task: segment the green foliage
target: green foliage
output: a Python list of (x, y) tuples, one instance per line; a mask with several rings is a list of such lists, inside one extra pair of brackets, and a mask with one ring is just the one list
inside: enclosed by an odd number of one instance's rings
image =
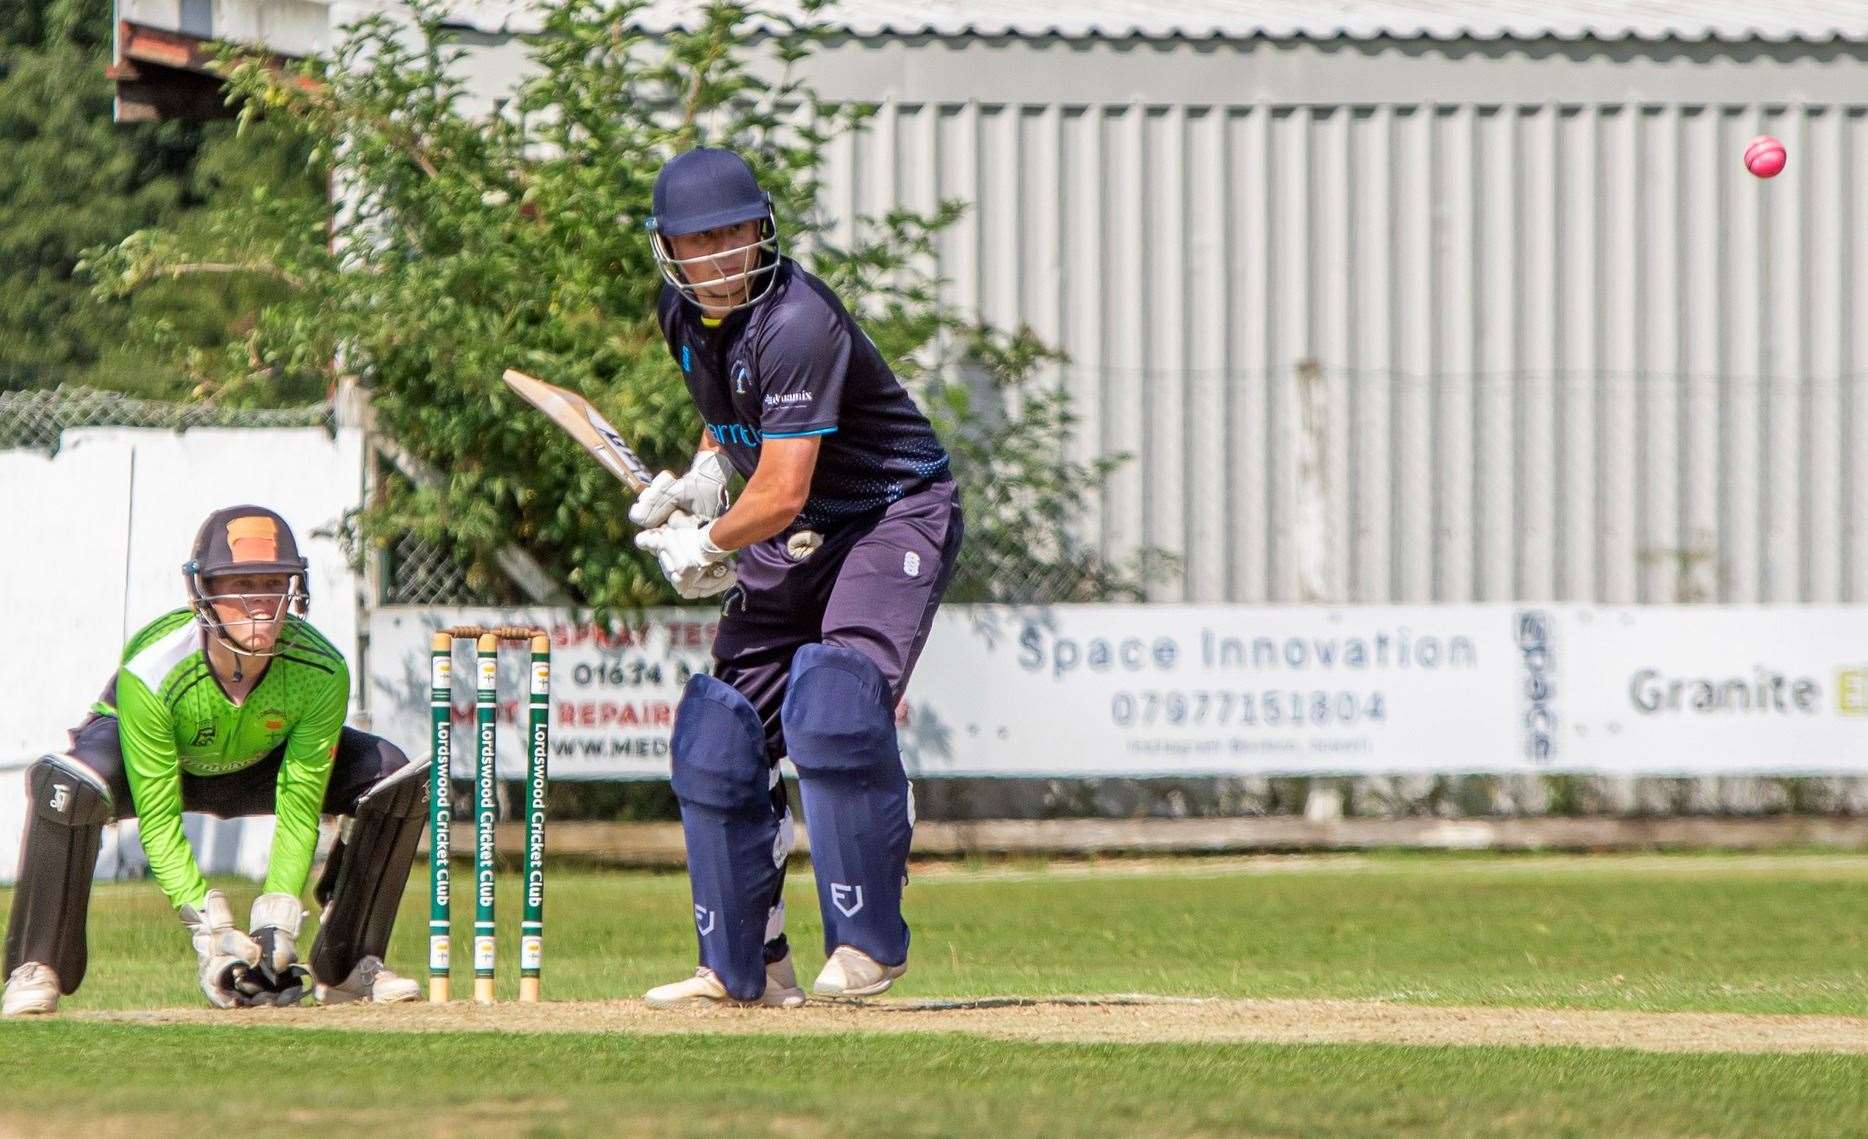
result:
[[(696, 28), (654, 42), (628, 27), (634, 8), (596, 0), (556, 0), (531, 48), (536, 69), (497, 114), (487, 117), (466, 103), (461, 49), (436, 3), (417, 3), (406, 21), (374, 16), (355, 27), (332, 59), (282, 71), (258, 57), (230, 52), (222, 61), (246, 128), (294, 133), (345, 201), (327, 240), (322, 218), (275, 199), (228, 199), (194, 235), (160, 228), (136, 234), (91, 260), (102, 296), (119, 299), (207, 262), (281, 288), (222, 352), (191, 357), (199, 387), (231, 399), (297, 382), (329, 382), (341, 367), (370, 390), (379, 427), (444, 480), (427, 486), (393, 480), (359, 520), (361, 537), (382, 544), (410, 531), (458, 550), (475, 587), (508, 594), (493, 556), (508, 541), (528, 549), (585, 603), (605, 610), (665, 602), (672, 596), (651, 563), (637, 554), (612, 477), (502, 386), (500, 372), (516, 366), (587, 393), (653, 464), (679, 469), (689, 460), (700, 426), (652, 319), (660, 280), (641, 226), (662, 161), (696, 144), (728, 145), (747, 156), (776, 200), (786, 243), (844, 296), (903, 377), (916, 384), (956, 456), (975, 547), (960, 593), (980, 598), (1032, 591), (1073, 598), (1134, 590), (1133, 577), (1059, 538), (1111, 463), (1061, 464), (1073, 429), (1067, 402), (1025, 382), (1050, 356), (1029, 336), (966, 328), (940, 308), (930, 270), (933, 235), (960, 215), (958, 205), (864, 221), (853, 245), (837, 246), (819, 209), (819, 171), (830, 139), (860, 126), (869, 109), (825, 104), (792, 74), (821, 33), (798, 23), (756, 33), (743, 6), (715, 3)], [(978, 378), (972, 387), (940, 382), (957, 373)]]
[[(81, 249), (171, 217), (183, 196), (183, 174), (194, 143), (187, 130), (169, 127), (119, 133), (111, 122), (111, 86), (102, 74), (103, 56), (80, 35), (97, 21), (76, 18), (82, 9), (100, 4), (31, 3), (9, 8), (0, 25), (0, 153), (7, 155), (0, 167), (0, 388), (22, 387), (44, 379), (75, 378), (125, 334), (129, 306), (93, 306), (71, 274)], [(107, 3), (96, 19), (108, 26)]]
[(38, 50), (61, 47), (95, 51), (108, 45), (113, 13), (111, 0), (12, 0), (0, 8), (0, 44), (10, 47)]
[[(1067, 458), (1077, 422), (1068, 392), (1032, 382), (1037, 367), (1056, 358), (1027, 328), (1005, 336), (985, 328), (974, 328), (968, 341), (968, 362), (979, 382), (946, 384), (932, 391), (928, 409), (964, 480), (968, 546), (947, 594), (954, 601), (1026, 601), (1083, 602), (1141, 598), (1143, 583), (1172, 568), (1173, 556), (1149, 547), (1125, 561), (1113, 561), (1072, 541), (1073, 525), (1082, 515), (1087, 490), (1102, 486), (1109, 474), (1128, 460), (1126, 455), (1101, 456), (1085, 463)], [(1007, 396), (1017, 399), (1016, 413), (1005, 414)]]
[[(163, 279), (135, 296), (96, 303), (76, 273), (82, 250), (154, 226), (190, 234), (202, 208), (239, 188), (256, 186), (316, 205), (323, 200), (321, 183), (303, 173), (303, 156), (289, 169), (290, 151), (276, 136), (236, 139), (230, 124), (114, 124), (111, 83), (104, 75), (111, 21), (109, 0), (32, 0), (0, 6), (0, 191), (0, 390), (78, 383), (154, 396), (207, 395), (189, 377), (185, 358), (206, 345), (225, 343), (241, 317), (278, 292), (261, 284)], [(306, 399), (303, 389), (268, 393), (276, 400)]]
[[(237, 218), (242, 239), (322, 244), (328, 231), (327, 176), (303, 136), (276, 123), (262, 123), (238, 134), (231, 123), (211, 124), (189, 170), (187, 204), (165, 227), (138, 230), (109, 249), (115, 265), (116, 287), (100, 291), (99, 302), (130, 305), (130, 337), (122, 349), (105, 359), (106, 384), (155, 398), (206, 400), (225, 406), (291, 406), (328, 395), (330, 378), (322, 369), (281, 367), (260, 358), (255, 347), (270, 308), (287, 300), (296, 281), (270, 264), (222, 260), (217, 254), (228, 246), (229, 219)], [(96, 277), (96, 260), (79, 261), (78, 275)]]

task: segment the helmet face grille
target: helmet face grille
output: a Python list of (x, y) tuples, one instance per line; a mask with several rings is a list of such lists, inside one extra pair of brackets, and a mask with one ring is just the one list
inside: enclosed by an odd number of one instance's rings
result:
[[(782, 253), (775, 220), (768, 214), (761, 224), (761, 236), (753, 243), (707, 255), (683, 259), (675, 257), (668, 243), (668, 238), (659, 232), (651, 232), (650, 238), (654, 256), (665, 281), (692, 303), (716, 311), (732, 312), (755, 306), (769, 295), (775, 283)], [(753, 267), (724, 273), (707, 281), (709, 285), (745, 286), (745, 297), (738, 302), (725, 304), (702, 298), (686, 272), (687, 267), (709, 264), (717, 268), (726, 268), (738, 258), (741, 265), (749, 254), (756, 258)]]
[[(194, 574), (190, 579), (192, 600), (197, 622), (205, 632), (239, 655), (264, 658), (276, 657), (290, 650), (292, 643), (287, 636), (277, 636), (269, 646), (256, 648), (240, 643), (228, 627), (230, 623), (249, 631), (256, 625), (271, 625), (283, 632), (288, 614), (303, 615), (308, 612), (310, 598), (302, 575), (289, 575), (284, 592), (236, 593), (218, 591), (213, 579)], [(230, 622), (223, 617), (219, 607), (237, 607), (244, 617)], [(224, 573), (216, 577), (230, 576)]]

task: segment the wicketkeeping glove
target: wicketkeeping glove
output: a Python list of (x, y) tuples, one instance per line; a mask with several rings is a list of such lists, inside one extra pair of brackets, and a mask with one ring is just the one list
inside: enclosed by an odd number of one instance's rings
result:
[(631, 522), (640, 528), (647, 529), (664, 525), (678, 509), (704, 522), (719, 517), (726, 507), (726, 490), (732, 470), (721, 451), (699, 450), (688, 471), (678, 478), (670, 472), (661, 472), (640, 494), (627, 512)]
[(234, 925), (230, 905), (219, 890), (209, 890), (200, 906), (185, 904), (178, 909), (180, 919), (189, 930), (198, 959), (198, 980), (205, 995), (215, 1007), (226, 1008), (251, 1003), (237, 987), (247, 980), (247, 974), (259, 965), (261, 954), (260, 945)]
[(258, 968), (249, 972), (244, 980), (236, 985), (239, 992), (253, 1003), (285, 1006), (298, 1003), (305, 991), (309, 970), (299, 962), (295, 943), (305, 913), (297, 897), (286, 893), (265, 893), (254, 901), (251, 912), (251, 936), (261, 952)]

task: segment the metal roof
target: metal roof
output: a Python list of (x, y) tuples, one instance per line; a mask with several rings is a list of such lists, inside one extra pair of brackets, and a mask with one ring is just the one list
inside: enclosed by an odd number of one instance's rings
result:
[[(1307, 0), (1182, 0), (1170, 6), (1155, 0), (844, 0), (819, 16), (825, 24), (862, 36), (901, 35), (1061, 36), (1066, 38), (1402, 40), (1632, 40), (1661, 41), (1868, 42), (1868, 3), (1863, 0)], [(458, 0), (452, 5), (460, 22), (488, 32), (535, 30), (540, 20), (530, 0)], [(692, 25), (704, 7), (696, 0), (653, 0), (637, 14), (637, 24), (652, 31)], [(803, 12), (798, 0), (765, 0), (758, 7), (795, 17)]]

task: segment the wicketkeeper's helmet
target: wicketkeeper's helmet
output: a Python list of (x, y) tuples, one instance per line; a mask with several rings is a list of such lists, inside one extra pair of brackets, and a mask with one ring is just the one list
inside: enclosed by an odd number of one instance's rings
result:
[[(308, 561), (298, 552), (294, 536), (287, 522), (273, 510), (251, 504), (218, 509), (206, 519), (195, 537), (190, 559), (182, 568), (191, 603), (198, 620), (213, 634), (225, 640), (225, 631), (213, 607), (214, 601), (243, 596), (218, 593), (212, 579), (233, 574), (286, 574), (287, 590), (282, 596), (274, 618), (282, 620), (286, 612), (306, 613), (309, 605)], [(253, 655), (276, 655), (286, 647), (282, 641), (270, 652), (239, 651)]]

